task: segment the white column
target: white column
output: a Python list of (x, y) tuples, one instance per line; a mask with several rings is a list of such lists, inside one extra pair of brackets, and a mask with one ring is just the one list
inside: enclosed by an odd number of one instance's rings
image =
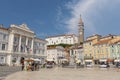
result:
[(72, 55), (72, 51), (71, 49), (69, 55), (70, 53), (70, 58)]
[(31, 52), (29, 53), (33, 54), (33, 50), (34, 40), (32, 37), (31, 49)]
[(14, 35), (13, 33), (10, 33), (9, 37), (9, 41), (8, 44), (9, 42), (8, 47), (8, 51), (11, 52), (13, 51), (13, 47)]
[(44, 48), (44, 54), (42, 55), (47, 56), (47, 45), (45, 43)]
[(16, 61), (18, 67), (19, 65), (20, 67), (20, 61), (21, 57), (17, 57), (17, 63)]
[(12, 61), (11, 63), (12, 59), (12, 56), (11, 55), (7, 55), (7, 64), (10, 66), (12, 66)]
[(18, 52), (22, 51), (21, 50), (21, 38), (22, 36), (20, 34), (19, 41), (19, 47)]
[(28, 53), (27, 50), (28, 41), (28, 37), (26, 37), (26, 42), (25, 53)]

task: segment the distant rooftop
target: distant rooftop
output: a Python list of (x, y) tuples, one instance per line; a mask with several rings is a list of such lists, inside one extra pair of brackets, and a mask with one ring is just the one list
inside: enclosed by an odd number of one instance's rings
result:
[(74, 34), (61, 34), (61, 35), (49, 36), (47, 38), (59, 37), (64, 36), (77, 36)]

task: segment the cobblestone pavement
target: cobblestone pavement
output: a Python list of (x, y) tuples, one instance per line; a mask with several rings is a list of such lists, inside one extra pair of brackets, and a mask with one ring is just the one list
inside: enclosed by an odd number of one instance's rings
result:
[(5, 80), (5, 77), (0, 77), (0, 80)]
[(21, 70), (21, 67), (19, 66), (15, 67), (17, 66), (14, 67), (12, 66), (0, 66), (0, 80), (3, 80), (6, 76), (19, 71)]
[(17, 72), (8, 76), (7, 76), (5, 80), (120, 80), (120, 71), (116, 71), (118, 70), (114, 68), (107, 69), (93, 68), (81, 68), (77, 69), (73, 68), (74, 69), (68, 68), (61, 68), (55, 67), (57, 68), (47, 69), (41, 69), (38, 71), (25, 71)]

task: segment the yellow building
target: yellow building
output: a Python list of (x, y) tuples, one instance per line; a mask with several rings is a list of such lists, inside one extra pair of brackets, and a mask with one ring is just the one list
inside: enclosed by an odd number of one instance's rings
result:
[(101, 37), (101, 35), (95, 34), (97, 35), (89, 36), (86, 40), (85, 42), (84, 40), (83, 49), (84, 47), (83, 53), (84, 51), (84, 59), (93, 59), (95, 55), (94, 56), (94, 52), (93, 48), (94, 50), (93, 44), (94, 44), (99, 41), (99, 40)]
[(109, 46), (110, 42), (116, 41), (117, 40), (119, 36), (109, 34), (108, 36), (103, 37), (99, 39), (99, 41), (94, 44), (93, 43), (94, 50), (93, 48), (94, 52), (94, 59), (109, 59), (110, 57), (110, 44)]
[(109, 59), (110, 57), (110, 45), (109, 44), (119, 39), (120, 39), (120, 36), (108, 34), (110, 35), (103, 37), (100, 35), (96, 35), (98, 34), (88, 37), (84, 43), (83, 48), (84, 46), (84, 57), (85, 61), (87, 59), (92, 59), (96, 62), (97, 60), (97, 62), (101, 59)]

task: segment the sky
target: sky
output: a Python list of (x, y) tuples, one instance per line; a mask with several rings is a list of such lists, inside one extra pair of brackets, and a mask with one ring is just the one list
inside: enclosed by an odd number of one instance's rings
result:
[(85, 38), (92, 35), (97, 34), (99, 34), (103, 36), (110, 34), (120, 35), (120, 0), (0, 0), (0, 24), (3, 24), (6, 28), (10, 26), (11, 24), (15, 24), (20, 25), (24, 23), (27, 24), (28, 27), (35, 32), (37, 37), (44, 39), (48, 36), (51, 36), (63, 34), (69, 34), (71, 33), (78, 34), (78, 24), (80, 16), (81, 14), (84, 24), (85, 34)]

